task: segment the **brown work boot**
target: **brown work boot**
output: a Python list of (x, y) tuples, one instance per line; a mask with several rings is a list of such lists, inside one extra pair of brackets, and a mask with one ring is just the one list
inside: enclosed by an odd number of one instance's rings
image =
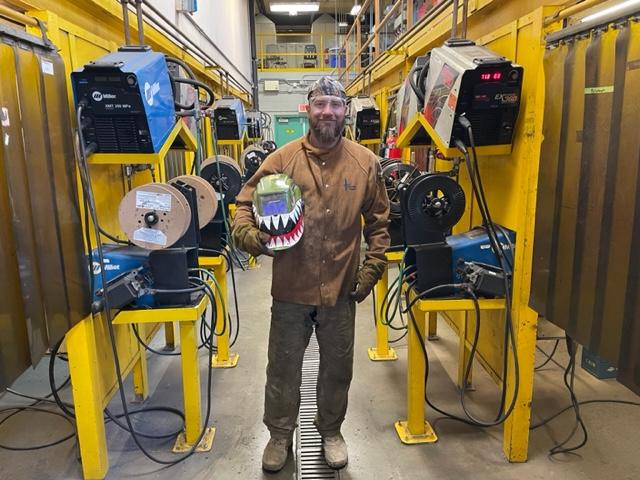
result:
[(347, 447), (344, 439), (341, 433), (336, 434), (338, 435), (323, 437), (323, 446), (325, 459), (328, 466), (334, 469), (340, 469), (347, 465), (348, 460)]
[(284, 438), (274, 438), (272, 437), (267, 444), (264, 450), (262, 460), (262, 467), (265, 471), (276, 472), (282, 469), (286, 463), (288, 457), (288, 453), (292, 444), (292, 440)]

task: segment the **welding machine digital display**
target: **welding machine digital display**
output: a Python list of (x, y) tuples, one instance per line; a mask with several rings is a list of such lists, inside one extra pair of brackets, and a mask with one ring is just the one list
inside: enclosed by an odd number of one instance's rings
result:
[(148, 47), (124, 47), (84, 66), (81, 70), (75, 71), (71, 75), (76, 107), (83, 104), (83, 118), (86, 124), (83, 132), (86, 144), (94, 143), (97, 147), (96, 153), (158, 153), (175, 124), (176, 119), (173, 94), (167, 65), (163, 54), (151, 51)]

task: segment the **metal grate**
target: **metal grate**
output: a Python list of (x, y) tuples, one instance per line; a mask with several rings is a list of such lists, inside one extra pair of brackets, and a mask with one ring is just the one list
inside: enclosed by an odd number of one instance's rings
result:
[(314, 332), (305, 353), (302, 367), (301, 400), (298, 421), (299, 425), (296, 436), (297, 480), (317, 480), (336, 479), (340, 478), (339, 472), (327, 466), (322, 450), (322, 440), (313, 423), (314, 418), (317, 411), (316, 392), (316, 384), (319, 367), (319, 348)]

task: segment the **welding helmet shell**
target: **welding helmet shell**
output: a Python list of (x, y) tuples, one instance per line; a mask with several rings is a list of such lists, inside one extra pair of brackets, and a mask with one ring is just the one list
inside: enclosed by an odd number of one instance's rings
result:
[(270, 235), (270, 238), (266, 244), (267, 248), (274, 250), (284, 250), (290, 248), (299, 242), (304, 230), (303, 213), (303, 204), (301, 190), (287, 174), (272, 174), (261, 178), (257, 185), (253, 195), (253, 211), (256, 222), (260, 230)]

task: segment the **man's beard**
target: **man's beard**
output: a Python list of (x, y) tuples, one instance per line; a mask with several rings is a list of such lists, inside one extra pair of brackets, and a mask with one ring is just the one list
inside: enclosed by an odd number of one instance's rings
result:
[(310, 129), (316, 138), (323, 144), (333, 144), (342, 134), (345, 122), (345, 118), (340, 122), (317, 120), (311, 118), (309, 119)]

